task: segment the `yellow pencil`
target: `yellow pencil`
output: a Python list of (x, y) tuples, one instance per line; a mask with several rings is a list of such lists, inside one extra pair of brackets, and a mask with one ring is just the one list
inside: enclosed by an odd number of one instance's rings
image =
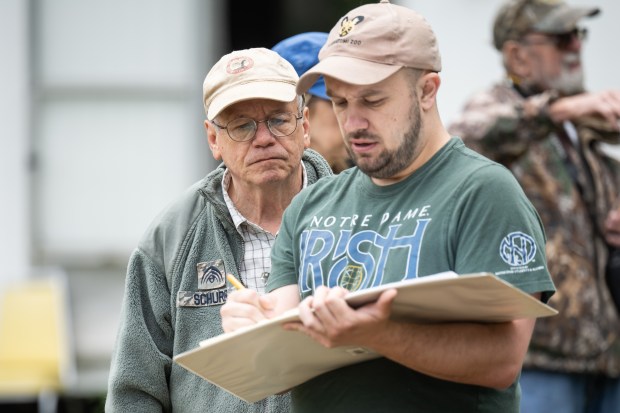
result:
[(226, 276), (227, 280), (232, 284), (235, 289), (240, 290), (245, 289), (245, 286), (231, 274), (227, 272)]

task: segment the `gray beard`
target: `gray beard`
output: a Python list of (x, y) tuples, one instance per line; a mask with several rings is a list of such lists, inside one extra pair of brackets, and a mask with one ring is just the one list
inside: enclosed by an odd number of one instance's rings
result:
[(563, 59), (560, 74), (553, 78), (546, 79), (547, 89), (551, 89), (556, 90), (565, 96), (578, 94), (584, 92), (584, 79), (583, 70), (581, 66), (577, 69), (571, 69), (572, 65), (580, 61), (580, 55), (577, 53), (571, 53), (565, 55)]
[(570, 66), (581, 58), (576, 52), (565, 56), (563, 61), (560, 74), (552, 78), (547, 77), (535, 82), (531, 80), (523, 80), (518, 88), (527, 96), (541, 93), (548, 90), (557, 90), (561, 95), (566, 96), (582, 93), (585, 91), (583, 70), (580, 66), (578, 69), (571, 69)]
[(568, 71), (570, 70), (563, 69), (559, 76), (549, 82), (550, 88), (559, 91), (563, 95), (573, 95), (585, 92), (583, 69)]

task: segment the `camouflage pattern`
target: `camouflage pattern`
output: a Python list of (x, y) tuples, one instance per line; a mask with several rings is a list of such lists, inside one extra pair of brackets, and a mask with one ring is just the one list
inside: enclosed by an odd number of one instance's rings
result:
[[(612, 377), (620, 376), (620, 321), (604, 279), (608, 251), (602, 236), (603, 222), (609, 210), (619, 206), (620, 164), (604, 155), (600, 149), (600, 142), (620, 143), (620, 135), (600, 119), (584, 119), (573, 122), (584, 151), (583, 158), (571, 143), (561, 125), (555, 125), (547, 118), (545, 109), (552, 95), (544, 94), (524, 99), (507, 81), (473, 97), (467, 104), (459, 119), (449, 127), (451, 133), (461, 137), (468, 146), (508, 167), (515, 175), (539, 213), (544, 224), (547, 237), (546, 251), (549, 271), (558, 290), (548, 303), (559, 311), (559, 316), (538, 319), (525, 363), (526, 367), (565, 372), (583, 372), (602, 373)], [(583, 197), (569, 170), (568, 164), (574, 165), (575, 176), (583, 190)], [(595, 227), (591, 214), (596, 220)]]
[(574, 29), (581, 18), (594, 16), (600, 12), (599, 8), (591, 7), (572, 7), (560, 0), (510, 0), (501, 7), (496, 16), (493, 28), (494, 46), (500, 51), (505, 41), (511, 40), (520, 40), (526, 34), (533, 31), (551, 34), (567, 33)]

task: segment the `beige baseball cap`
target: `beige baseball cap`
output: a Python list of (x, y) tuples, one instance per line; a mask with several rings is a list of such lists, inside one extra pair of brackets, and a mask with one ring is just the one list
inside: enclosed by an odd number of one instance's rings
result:
[(234, 51), (224, 56), (214, 65), (205, 78), (203, 85), (203, 101), (207, 118), (213, 119), (226, 108), (238, 102), (253, 99), (265, 99), (286, 102), (294, 100), (297, 95), (295, 88), (298, 80), (298, 76), (293, 66), (276, 52), (265, 48), (254, 48)]
[(496, 49), (501, 50), (504, 43), (509, 40), (519, 40), (526, 34), (530, 32), (536, 32), (550, 34), (560, 34), (569, 32), (575, 28), (582, 18), (596, 16), (601, 10), (595, 7), (571, 6), (561, 0), (510, 0), (500, 8), (496, 16), (493, 28), (493, 39)]
[(319, 63), (309, 70), (300, 78), (297, 88), (298, 93), (302, 93), (309, 89), (320, 75), (325, 75), (350, 84), (365, 85), (377, 83), (385, 79), (403, 67), (425, 69), (437, 72), (441, 71), (441, 59), (435, 34), (424, 17), (411, 9), (393, 4), (386, 0), (377, 3), (363, 5), (348, 12), (332, 29), (325, 44), (319, 53)]

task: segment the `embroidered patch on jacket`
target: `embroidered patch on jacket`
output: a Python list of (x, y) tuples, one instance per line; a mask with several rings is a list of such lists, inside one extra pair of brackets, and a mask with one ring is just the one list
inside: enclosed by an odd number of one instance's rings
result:
[(211, 290), (224, 287), (226, 283), (224, 260), (219, 259), (213, 261), (197, 263), (198, 290)]
[(228, 293), (227, 289), (218, 289), (220, 290), (204, 291), (179, 291), (177, 295), (177, 307), (202, 307), (222, 305), (226, 302)]
[(226, 287), (225, 268), (223, 260), (220, 259), (211, 261), (198, 263), (196, 267), (197, 275), (197, 291), (179, 291), (177, 294), (177, 307), (196, 307), (217, 306), (222, 305), (226, 302), (228, 292)]

